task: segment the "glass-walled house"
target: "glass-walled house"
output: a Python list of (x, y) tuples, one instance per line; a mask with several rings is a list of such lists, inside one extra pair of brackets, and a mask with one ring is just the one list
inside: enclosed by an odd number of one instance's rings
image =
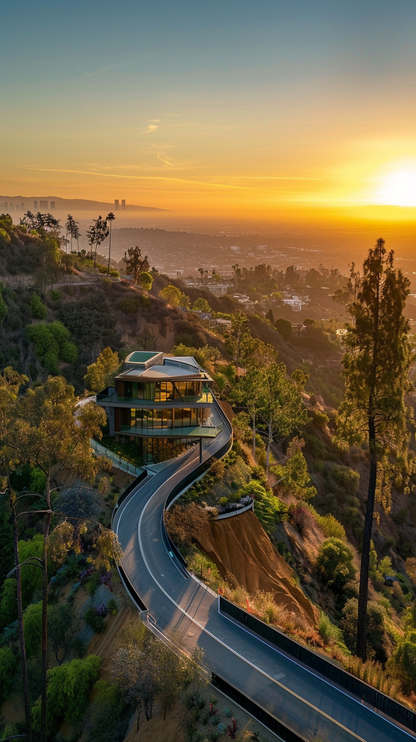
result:
[(212, 423), (212, 379), (196, 362), (193, 357), (164, 357), (162, 353), (135, 351), (127, 357), (123, 370), (115, 379), (115, 385), (97, 394), (97, 404), (106, 408), (109, 434), (124, 440), (135, 440), (142, 451), (144, 463), (163, 460), (176, 455), (187, 447), (208, 438), (214, 438), (219, 431)]

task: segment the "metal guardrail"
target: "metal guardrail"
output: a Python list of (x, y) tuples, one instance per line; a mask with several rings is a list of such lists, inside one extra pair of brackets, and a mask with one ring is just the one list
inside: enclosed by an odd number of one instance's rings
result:
[(253, 501), (248, 505), (241, 508), (236, 508), (227, 512), (220, 514), (213, 518), (214, 521), (217, 521), (230, 518), (241, 514), (250, 510), (254, 511), (254, 498)]
[(265, 640), (271, 645), (284, 652), (298, 662), (303, 664), (322, 677), (327, 679), (330, 683), (338, 685), (354, 696), (359, 698), (371, 707), (387, 717), (394, 720), (413, 732), (416, 732), (416, 714), (411, 710), (332, 662), (327, 658), (308, 648), (286, 635), (222, 596), (219, 596), (219, 610), (222, 615), (229, 616), (233, 621), (249, 630), (255, 635)]
[(111, 460), (114, 466), (127, 473), (137, 477), (138, 476), (143, 473), (143, 469), (137, 467), (124, 459), (93, 439), (90, 439), (91, 446), (95, 454)]
[(120, 575), (122, 581), (130, 597), (135, 604), (138, 608), (140, 612), (147, 611), (147, 607), (131, 584), (122, 566), (118, 564), (118, 571)]
[(245, 710), (271, 731), (280, 737), (283, 742), (308, 742), (305, 738), (296, 732), (279, 719), (241, 691), (228, 681), (216, 673), (212, 671), (212, 685), (223, 693)]
[[(198, 465), (179, 482), (175, 485), (166, 498), (163, 509), (161, 526), (163, 539), (165, 543), (170, 545), (170, 549), (175, 555), (181, 566), (181, 570), (184, 575), (189, 578), (191, 576), (187, 569), (187, 562), (169, 536), (166, 530), (164, 520), (164, 514), (168, 507), (177, 496), (181, 492), (188, 486), (194, 482), (209, 468), (210, 464), (211, 458), (219, 459), (226, 455), (232, 446), (233, 440), (232, 431), (232, 427), (217, 401), (215, 402), (221, 415), (226, 422), (226, 426), (229, 430), (230, 436), (226, 443), (211, 457)], [(225, 424), (221, 423), (217, 427), (222, 431)]]

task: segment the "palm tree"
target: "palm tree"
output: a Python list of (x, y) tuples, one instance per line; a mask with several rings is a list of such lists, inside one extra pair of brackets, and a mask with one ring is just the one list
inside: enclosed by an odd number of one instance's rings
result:
[(75, 221), (72, 215), (68, 214), (67, 220), (65, 224), (66, 230), (66, 244), (68, 244), (68, 234), (70, 237), (71, 253), (73, 252), (72, 247), (73, 239), (77, 239), (77, 246), (79, 251), (79, 241), (80, 231), (78, 225), (79, 223)]
[(110, 264), (111, 254), (112, 232), (112, 221), (115, 220), (115, 216), (113, 212), (111, 212), (107, 215), (106, 220), (109, 224), (109, 244), (108, 261), (107, 274), (109, 277), (110, 273)]
[(105, 240), (109, 233), (107, 226), (107, 219), (102, 219), (101, 214), (97, 219), (93, 220), (93, 224), (87, 232), (88, 240), (89, 244), (91, 248), (91, 255), (93, 246), (95, 245), (94, 262), (94, 269), (96, 266), (97, 250), (99, 245)]

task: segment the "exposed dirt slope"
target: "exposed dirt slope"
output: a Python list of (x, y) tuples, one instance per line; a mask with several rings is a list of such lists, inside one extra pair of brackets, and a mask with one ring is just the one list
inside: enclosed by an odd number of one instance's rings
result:
[(319, 613), (294, 582), (295, 573), (275, 549), (259, 521), (253, 513), (249, 511), (233, 518), (210, 522), (193, 535), (199, 546), (217, 566), (224, 579), (231, 573), (240, 585), (247, 589), (251, 594), (259, 590), (273, 593), (276, 603), (282, 607), (302, 617), (312, 626), (316, 626), (319, 620)]

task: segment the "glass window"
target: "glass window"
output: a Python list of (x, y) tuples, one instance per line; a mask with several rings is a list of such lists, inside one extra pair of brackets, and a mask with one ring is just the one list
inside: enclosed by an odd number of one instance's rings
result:
[(127, 408), (121, 408), (121, 425), (125, 425), (128, 426), (131, 424), (130, 415), (130, 410)]
[(155, 382), (155, 401), (159, 401), (161, 402), (169, 400), (174, 398), (174, 393), (173, 386), (171, 382), (161, 382)]
[(164, 427), (171, 428), (172, 428), (173, 413), (173, 409), (166, 409), (162, 412), (164, 413)]
[(154, 384), (150, 383), (139, 382), (138, 384), (137, 395), (139, 399), (143, 399), (153, 401), (155, 393)]
[(156, 428), (162, 428), (163, 426), (163, 410), (161, 409), (157, 409), (153, 411), (153, 427)]
[(174, 410), (174, 426), (177, 427), (182, 427), (183, 412), (181, 408), (178, 408)]

